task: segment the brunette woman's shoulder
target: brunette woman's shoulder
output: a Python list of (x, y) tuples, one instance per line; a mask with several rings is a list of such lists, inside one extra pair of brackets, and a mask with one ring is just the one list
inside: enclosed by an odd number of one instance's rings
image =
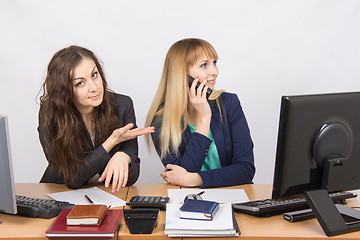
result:
[(131, 106), (133, 105), (133, 101), (132, 101), (131, 97), (123, 94), (116, 93), (112, 93), (114, 99), (116, 104), (118, 105), (122, 105)]

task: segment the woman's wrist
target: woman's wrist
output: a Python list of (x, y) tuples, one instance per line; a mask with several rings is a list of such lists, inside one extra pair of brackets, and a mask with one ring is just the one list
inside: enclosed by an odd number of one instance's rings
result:
[(109, 153), (116, 144), (115, 140), (113, 138), (111, 134), (110, 137), (106, 140), (105, 141), (102, 145), (105, 150)]
[(190, 175), (190, 182), (189, 187), (198, 187), (203, 185), (203, 182), (201, 176), (197, 173), (189, 173)]
[(203, 117), (205, 118), (198, 119), (196, 127), (196, 132), (197, 132), (203, 135), (208, 137), (209, 136), (210, 126), (211, 118)]
[(128, 155), (124, 152), (119, 152), (121, 151), (117, 152), (116, 151), (116, 155), (118, 155), (120, 159), (122, 159), (128, 163), (126, 164), (130, 164), (131, 163), (131, 159), (129, 155)]

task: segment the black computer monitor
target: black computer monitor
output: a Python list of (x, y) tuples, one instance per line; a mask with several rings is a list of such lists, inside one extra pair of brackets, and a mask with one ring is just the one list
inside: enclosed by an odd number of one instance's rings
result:
[(11, 157), (9, 135), (7, 117), (3, 115), (0, 115), (0, 212), (15, 214), (17, 213), (16, 201), (16, 197), (14, 189), (12, 166)]
[[(328, 198), (328, 192), (360, 189), (360, 92), (352, 92), (350, 93), (340, 93), (293, 96), (283, 96), (281, 102), (277, 148), (273, 184), (272, 198), (277, 199), (305, 192), (305, 197), (308, 201), (307, 194), (313, 190), (325, 189)], [(314, 205), (322, 204), (323, 198)]]
[(351, 190), (360, 188), (360, 92), (354, 92), (352, 93), (344, 93), (292, 96), (283, 96), (281, 100), (281, 104), (276, 157), (273, 186), (272, 198), (277, 199), (309, 190), (322, 188), (332, 192), (347, 190)]

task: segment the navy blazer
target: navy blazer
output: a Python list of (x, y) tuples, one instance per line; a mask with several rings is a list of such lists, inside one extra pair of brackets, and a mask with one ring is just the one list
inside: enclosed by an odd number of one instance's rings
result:
[[(253, 143), (250, 134), (249, 128), (239, 100), (236, 94), (223, 92), (219, 98), (222, 117), (221, 117), (215, 100), (210, 100), (209, 103), (212, 113), (210, 126), (218, 152), (221, 164), (221, 168), (204, 171), (200, 171), (211, 143), (209, 138), (199, 133), (195, 132), (192, 134), (188, 126), (182, 134), (182, 141), (179, 147), (179, 151), (178, 156), (171, 148), (169, 153), (162, 159), (163, 165), (172, 164), (178, 165), (190, 172), (196, 172), (201, 176), (203, 183), (202, 187), (215, 187), (228, 186), (252, 183), (255, 172), (253, 149)], [(160, 127), (158, 119), (154, 119), (154, 123), (156, 131), (152, 135), (154, 146), (160, 156)]]
[[(89, 179), (93, 177), (97, 172), (101, 175), (110, 159), (115, 153), (114, 149), (108, 153), (101, 145), (95, 147), (92, 151), (87, 154), (86, 159), (88, 164), (82, 163), (78, 175), (73, 184), (68, 184), (68, 188), (78, 188), (87, 183)], [(56, 171), (56, 167), (52, 149), (47, 139), (48, 137), (47, 130), (44, 125), (44, 111), (40, 108), (39, 115), (39, 124), (38, 129), (40, 141), (49, 164), (44, 173), (40, 181), (42, 183), (51, 183), (64, 184), (64, 178)], [(137, 180), (139, 176), (140, 160), (138, 157), (138, 145), (137, 138), (120, 143), (120, 147), (119, 151), (125, 152), (131, 159), (131, 163), (129, 165), (129, 172), (127, 186), (134, 184)], [(133, 123), (136, 129), (136, 122), (132, 99), (129, 97), (121, 94), (109, 93), (114, 97), (116, 114), (124, 126), (129, 123)], [(87, 138), (88, 144), (91, 144), (90, 134), (89, 133)], [(85, 123), (82, 121), (84, 128), (86, 128)], [(80, 115), (79, 115), (80, 122), (82, 119)]]

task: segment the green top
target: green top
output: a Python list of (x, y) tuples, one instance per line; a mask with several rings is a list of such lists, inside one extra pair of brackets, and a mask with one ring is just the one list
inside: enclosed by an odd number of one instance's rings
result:
[[(212, 140), (212, 142), (210, 146), (204, 162), (201, 168), (201, 171), (204, 171), (214, 169), (221, 168), (221, 165), (217, 149), (212, 133), (211, 129), (210, 129), (208, 138)], [(192, 126), (188, 124), (188, 125), (190, 129), (191, 133), (195, 132), (196, 128), (195, 126)]]

